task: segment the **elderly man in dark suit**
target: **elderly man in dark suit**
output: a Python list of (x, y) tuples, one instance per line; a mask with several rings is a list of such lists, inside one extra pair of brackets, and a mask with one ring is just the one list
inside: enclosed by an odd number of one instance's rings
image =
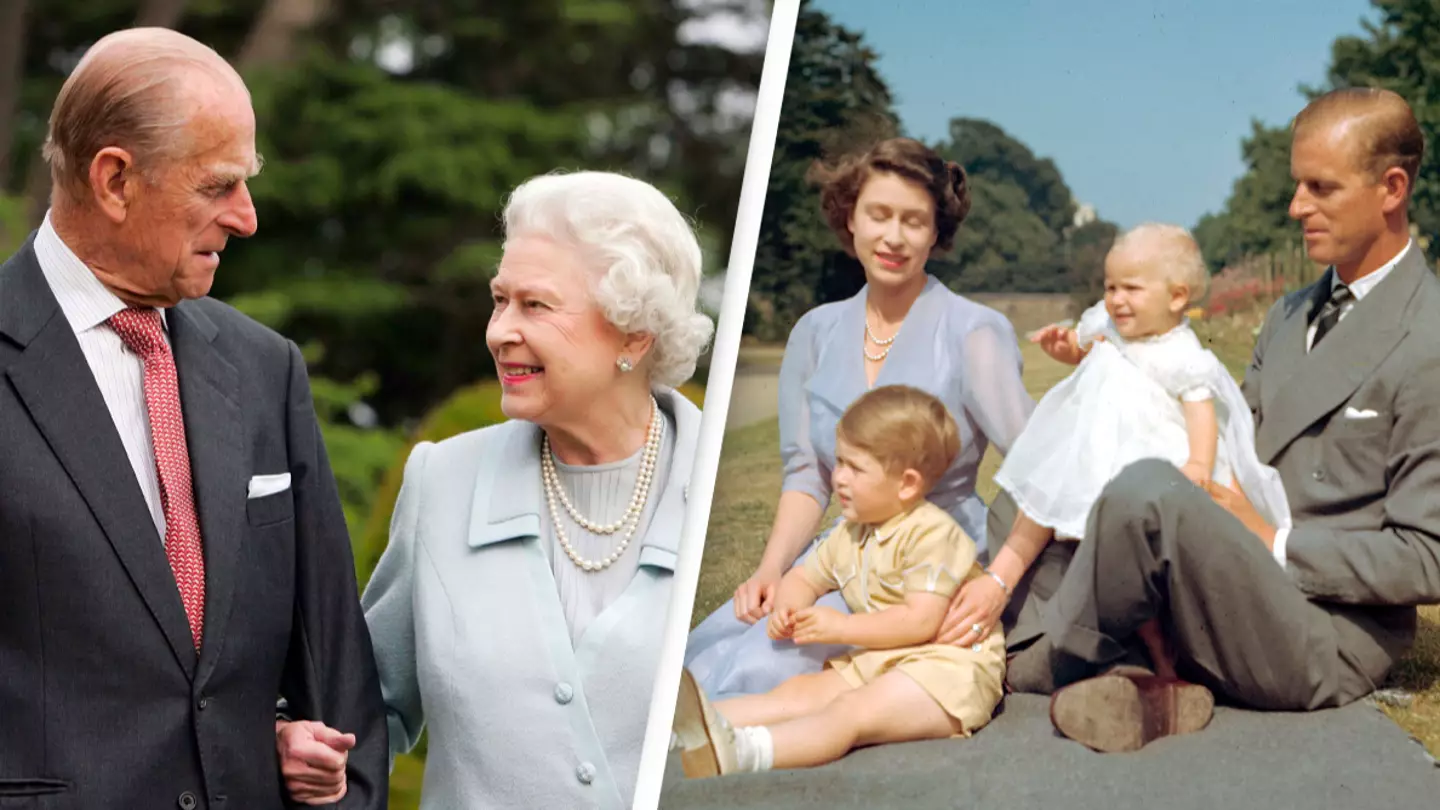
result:
[(380, 808), (387, 802), (387, 747), (385, 718), (342, 513), (313, 410), (305, 365), (295, 345), (206, 295), (228, 239), (254, 234), (258, 222), (245, 181), (259, 170), (250, 98), (239, 76), (214, 51), (173, 31), (141, 28), (104, 37), (86, 54), (57, 96), (45, 150), (53, 175), (52, 207), (43, 224), (0, 269), (0, 804), (10, 807), (264, 809), (285, 806), (275, 746), (277, 697), (287, 697), (292, 715), (346, 731), (345, 740), (310, 740), (315, 748), (355, 748), (330, 760), (348, 768), (346, 807)]
[[(1282, 533), (1264, 522), (1241, 493), (1218, 486), (1203, 492), (1162, 461), (1139, 462), (1112, 481), (1092, 512), (1086, 536), (1078, 545), (1051, 543), (1031, 570), (1011, 607), (1011, 688), (1053, 694), (1051, 716), (1060, 733), (1102, 751), (1133, 750), (1162, 735), (1198, 730), (1210, 720), (1214, 694), (1259, 709), (1304, 710), (1347, 704), (1373, 691), (1415, 637), (1418, 604), (1440, 601), (1440, 303), (1440, 284), (1410, 236), (1407, 208), (1424, 149), (1422, 133), (1405, 100), (1387, 90), (1340, 90), (1316, 99), (1294, 121), (1291, 166), (1296, 186), (1289, 214), (1301, 223), (1310, 259), (1331, 265), (1317, 283), (1277, 301), (1264, 322), (1243, 387), (1255, 420), (1257, 453), (1280, 472), (1292, 510), (1293, 529)], [(1137, 662), (1136, 630), (1159, 615), (1184, 679), (1163, 679), (1121, 664)], [(997, 499), (991, 527), (1008, 528), (1007, 504)]]

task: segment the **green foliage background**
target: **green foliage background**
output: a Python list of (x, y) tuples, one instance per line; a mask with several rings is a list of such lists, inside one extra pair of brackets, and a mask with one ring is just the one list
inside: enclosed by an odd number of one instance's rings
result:
[[(906, 134), (895, 112), (891, 91), (876, 67), (878, 55), (865, 44), (864, 34), (838, 25), (811, 0), (802, 0), (746, 316), (746, 334), (762, 341), (782, 341), (800, 315), (816, 305), (850, 296), (864, 284), (859, 263), (844, 254), (820, 215), (817, 190), (804, 179), (812, 162), (856, 151), (881, 138)], [(930, 145), (965, 167), (971, 179), (972, 209), (957, 237), (955, 251), (932, 261), (929, 271), (958, 292), (1069, 292), (1078, 301), (1093, 301), (1099, 294), (1104, 255), (1116, 235), (1115, 225), (1102, 219), (1076, 219), (1077, 203), (1054, 162), (1038, 155), (995, 122), (959, 116), (951, 121), (947, 137)], [(1440, 0), (1372, 0), (1380, 22), (1366, 25), (1363, 36), (1341, 36), (1333, 42), (1325, 85), (1297, 88), (1296, 113), (1310, 97), (1340, 86), (1379, 86), (1397, 91), (1411, 103), (1430, 146), (1415, 190), (1411, 216), (1423, 248), (1440, 234), (1440, 43)], [(1298, 230), (1286, 214), (1294, 186), (1289, 175), (1289, 126), (1268, 126), (1257, 120), (1240, 146), (1246, 168), (1223, 207), (1192, 226), (1213, 271), (1258, 258), (1272, 258), (1271, 268), (1303, 263)], [(1293, 281), (1304, 282), (1314, 275), (1295, 272)]]
[[(1348, 87), (1380, 87), (1396, 91), (1410, 103), (1426, 138), (1427, 150), (1412, 197), (1410, 217), (1420, 244), (1427, 249), (1440, 232), (1440, 136), (1440, 42), (1435, 37), (1440, 28), (1440, 0), (1370, 0), (1380, 17), (1378, 23), (1364, 22), (1364, 35), (1339, 37), (1333, 42), (1326, 81), (1319, 87), (1300, 86), (1295, 112), (1308, 100), (1330, 90)], [(1212, 267), (1217, 269), (1251, 256), (1291, 253), (1300, 247), (1299, 231), (1286, 214), (1294, 186), (1289, 173), (1290, 136), (1288, 126), (1267, 126), (1256, 120), (1240, 147), (1247, 171), (1235, 183), (1223, 209), (1201, 218), (1194, 231)]]
[[(865, 44), (864, 34), (839, 26), (811, 0), (802, 0), (785, 92), (746, 317), (746, 333), (761, 340), (782, 341), (800, 315), (814, 306), (853, 295), (865, 282), (858, 262), (844, 253), (820, 214), (817, 189), (806, 181), (806, 173), (816, 160), (829, 160), (865, 148), (879, 139), (906, 134), (894, 110), (892, 94), (876, 67), (878, 55)], [(932, 261), (929, 270), (953, 289), (963, 292), (1066, 292), (1099, 276), (1102, 258), (1116, 232), (1113, 225), (1102, 220), (1076, 225), (1077, 205), (1058, 168), (992, 122), (964, 117), (951, 120), (947, 138), (929, 145), (966, 168), (970, 179), (972, 206), (951, 254)]]
[[(209, 44), (238, 67), (252, 93), (265, 169), (251, 184), (260, 223), (256, 237), (230, 242), (212, 293), (298, 342), (307, 358), (319, 417), (352, 536), (362, 586), (381, 552), (404, 459), (416, 439), (434, 440), (500, 420), (493, 366), (482, 340), (491, 309), (488, 282), (500, 254), (499, 214), (506, 194), (526, 178), (554, 170), (600, 169), (625, 172), (661, 187), (698, 226), (709, 273), (722, 272), (733, 226), (764, 46), (728, 48), (696, 35), (698, 28), (724, 16), (765, 30), (769, 0), (528, 0), (524, 3), (435, 0), (0, 0), (0, 250), (9, 256), (37, 224), (47, 208), (48, 173), (39, 156), (51, 105), (65, 77), (89, 45), (110, 31), (141, 24), (176, 28)], [(415, 806), (424, 748), (397, 763), (392, 807)], [(697, 402), (703, 394), (693, 384), (685, 389)], [(708, 358), (694, 378), (704, 380)]]

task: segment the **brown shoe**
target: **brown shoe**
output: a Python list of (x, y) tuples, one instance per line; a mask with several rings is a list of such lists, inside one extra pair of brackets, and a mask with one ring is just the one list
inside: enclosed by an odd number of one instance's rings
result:
[(737, 768), (735, 732), (728, 722), (715, 710), (687, 668), (682, 671), (672, 729), (675, 745), (681, 750), (681, 763), (686, 778), (705, 778), (734, 772)]
[(1213, 714), (1214, 697), (1206, 687), (1175, 679), (1162, 679), (1142, 670), (1125, 667), (1112, 670), (1104, 675), (1075, 683), (1056, 692), (1051, 701), (1050, 714), (1053, 726), (1063, 735), (1095, 750), (1108, 753), (1134, 751), (1161, 737), (1198, 731), (1208, 724)]

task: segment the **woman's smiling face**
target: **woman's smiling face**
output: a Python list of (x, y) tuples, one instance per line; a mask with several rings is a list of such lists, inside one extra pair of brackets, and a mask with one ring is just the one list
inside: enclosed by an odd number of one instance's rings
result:
[(860, 187), (849, 222), (855, 254), (865, 269), (868, 282), (882, 286), (901, 286), (922, 274), (937, 239), (934, 198), (922, 185), (893, 173), (875, 171)]
[(617, 383), (616, 362), (624, 346), (624, 334), (608, 321), (592, 296), (588, 268), (578, 251), (543, 237), (522, 235), (507, 240), (499, 269), (491, 284), (494, 306), (486, 334), (486, 343), (494, 359), (502, 387), (501, 408), (507, 417), (529, 421), (542, 426), (581, 419), (603, 390)]

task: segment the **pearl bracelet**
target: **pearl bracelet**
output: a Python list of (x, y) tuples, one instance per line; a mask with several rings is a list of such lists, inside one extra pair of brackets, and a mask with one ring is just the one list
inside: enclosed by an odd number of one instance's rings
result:
[(1003, 578), (988, 568), (983, 571), (987, 575), (1000, 585), (1007, 597), (1013, 595), (1013, 591)]

